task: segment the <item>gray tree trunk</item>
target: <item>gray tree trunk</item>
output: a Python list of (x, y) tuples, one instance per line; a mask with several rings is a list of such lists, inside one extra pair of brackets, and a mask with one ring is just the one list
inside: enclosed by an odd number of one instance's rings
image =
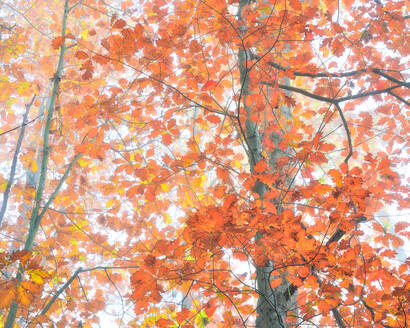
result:
[[(271, 272), (274, 264), (269, 261), (265, 266), (256, 267), (256, 275), (257, 291), (259, 295), (256, 311), (258, 315), (256, 322), (256, 328), (285, 328), (288, 326), (286, 322), (288, 311), (292, 310), (296, 312), (297, 307), (296, 302), (296, 290), (288, 282), (284, 275), (282, 283), (279, 287), (273, 289), (270, 285), (270, 279), (275, 277), (275, 273)], [(247, 117), (245, 124), (246, 141), (251, 172), (253, 172), (255, 166), (262, 158), (262, 140), (257, 124), (251, 120), (252, 112), (253, 108), (248, 106), (242, 101)], [(248, 64), (251, 54), (244, 49), (240, 49), (238, 56), (241, 84), (242, 96), (242, 100), (245, 100), (247, 95), (249, 95), (249, 85)], [(246, 23), (242, 17), (242, 8), (251, 2), (248, 0), (240, 0), (238, 11), (238, 20), (244, 23), (241, 27), (241, 32), (244, 36), (246, 32)], [(277, 150), (269, 153), (268, 165), (274, 170), (278, 159), (285, 154)], [(254, 186), (254, 191), (258, 193), (259, 197), (263, 200), (267, 188), (263, 183), (259, 182)], [(286, 106), (281, 106), (281, 113), (287, 118), (291, 118), (291, 109)], [(272, 134), (269, 138), (277, 145), (279, 145), (280, 139), (280, 135)], [(254, 238), (261, 238), (258, 234)]]

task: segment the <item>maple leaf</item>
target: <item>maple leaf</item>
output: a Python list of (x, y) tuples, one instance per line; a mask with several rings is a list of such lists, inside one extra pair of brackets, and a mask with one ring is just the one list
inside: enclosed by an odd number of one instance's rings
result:
[(217, 86), (217, 82), (216, 82), (212, 80), (209, 80), (202, 86), (201, 91), (207, 91), (211, 90)]
[(61, 36), (57, 37), (52, 40), (52, 48), (56, 50), (58, 49), (63, 45), (65, 38)]
[(8, 308), (13, 302), (15, 298), (15, 293), (14, 282), (12, 281), (8, 281), (6, 282), (2, 282), (0, 286), (0, 309)]
[(83, 60), (88, 59), (89, 56), (88, 55), (85, 51), (77, 51), (75, 54), (76, 58)]

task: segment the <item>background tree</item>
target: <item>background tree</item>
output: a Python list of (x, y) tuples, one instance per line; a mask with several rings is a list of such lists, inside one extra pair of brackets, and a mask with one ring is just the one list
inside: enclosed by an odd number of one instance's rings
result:
[[(3, 272), (0, 304), (6, 327), (12, 327), (16, 317), (18, 325), (93, 325), (100, 320), (102, 310), (118, 312), (118, 325), (158, 327), (227, 326), (285, 327), (295, 325), (315, 325), (405, 327), (408, 314), (408, 262), (399, 263), (395, 252), (408, 234), (408, 224), (388, 218), (384, 222), (377, 214), (382, 208), (407, 208), (406, 189), (399, 174), (406, 163), (407, 122), (405, 117), (407, 104), (405, 17), (403, 1), (358, 3), (351, 1), (123, 1), (110, 3), (96, 0), (65, 1), (50, 4), (30, 2), (2, 3), (2, 103), (2, 159), (14, 158), (3, 175), (2, 240), (0, 264)], [(130, 272), (135, 315), (131, 315), (125, 293)], [(394, 227), (382, 223), (395, 222)]]

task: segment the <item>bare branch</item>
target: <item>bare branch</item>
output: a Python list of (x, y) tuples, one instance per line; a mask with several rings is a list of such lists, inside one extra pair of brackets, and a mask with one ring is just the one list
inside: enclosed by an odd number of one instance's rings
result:
[(29, 121), (15, 127), (1, 133), (0, 132), (0, 136), (2, 136), (6, 134), (21, 128), (25, 127), (25, 126), (30, 124), (39, 118), (39, 116), (38, 116), (33, 119)]
[(30, 109), (34, 102), (36, 95), (34, 95), (30, 103), (25, 106), (26, 110), (23, 116), (23, 120), (15, 151), (14, 154), (10, 170), (10, 175), (3, 196), (3, 200), (2, 205), (0, 211), (0, 227), (7, 209), (7, 205), (11, 189), (14, 179), (17, 165), (18, 157), (25, 132), (25, 128), (27, 119)]

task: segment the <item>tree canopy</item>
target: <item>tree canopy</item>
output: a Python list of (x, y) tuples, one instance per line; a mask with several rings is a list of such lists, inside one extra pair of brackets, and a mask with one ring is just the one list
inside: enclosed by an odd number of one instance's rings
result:
[(407, 11), (403, 0), (356, 1), (352, 0), (59, 0), (53, 1), (17, 0), (0, 2), (0, 106), (0, 188), (3, 195), (0, 213), (0, 323), (7, 327), (113, 327), (309, 327), (406, 327), (410, 316), (408, 240), (410, 229), (404, 214), (409, 205), (406, 169), (408, 162), (409, 105)]

